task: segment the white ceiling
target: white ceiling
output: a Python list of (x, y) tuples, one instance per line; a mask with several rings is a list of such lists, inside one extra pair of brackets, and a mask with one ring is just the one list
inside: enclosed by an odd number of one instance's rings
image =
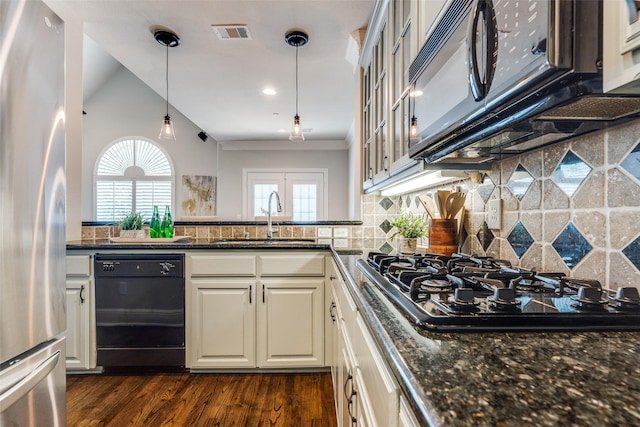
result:
[[(307, 141), (345, 140), (353, 121), (355, 100), (355, 70), (358, 48), (351, 33), (366, 26), (376, 0), (151, 0), (145, 1), (123, 0), (51, 0), (57, 10), (78, 15), (84, 21), (84, 31), (95, 43), (87, 42), (85, 52), (85, 99), (99, 87), (119, 65), (100, 52), (102, 48), (164, 98), (166, 94), (165, 73), (166, 49), (154, 40), (152, 27), (163, 26), (177, 32), (182, 44), (169, 50), (169, 99), (172, 106), (218, 141), (287, 140), (295, 112), (295, 49), (284, 42), (284, 35), (291, 28), (303, 29), (309, 36), (309, 44), (299, 48), (299, 112)], [(248, 26), (252, 40), (219, 40), (210, 25), (241, 24)], [(278, 93), (273, 96), (262, 95), (262, 90), (267, 87), (275, 89)]]

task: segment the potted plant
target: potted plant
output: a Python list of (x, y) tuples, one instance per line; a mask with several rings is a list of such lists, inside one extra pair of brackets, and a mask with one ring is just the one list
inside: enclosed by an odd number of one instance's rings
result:
[(405, 212), (390, 223), (397, 231), (392, 235), (392, 239), (399, 234), (402, 238), (400, 248), (400, 252), (406, 254), (414, 254), (417, 250), (417, 239), (425, 236), (428, 230), (427, 221), (422, 217), (418, 215), (414, 215), (409, 212)]
[(120, 230), (120, 237), (133, 238), (144, 238), (145, 234), (143, 230), (143, 226), (144, 222), (141, 214), (134, 212), (132, 212), (117, 223)]

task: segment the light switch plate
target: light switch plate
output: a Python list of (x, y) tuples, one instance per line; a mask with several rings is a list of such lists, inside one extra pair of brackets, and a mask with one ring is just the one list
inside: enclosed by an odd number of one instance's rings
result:
[(498, 230), (501, 228), (502, 210), (502, 199), (492, 199), (488, 201), (487, 206), (486, 222), (489, 229)]
[(330, 228), (323, 227), (317, 229), (317, 237), (331, 237), (332, 235), (332, 229)]
[(347, 238), (348, 236), (348, 229), (346, 228), (334, 228), (333, 233), (333, 237), (336, 238)]

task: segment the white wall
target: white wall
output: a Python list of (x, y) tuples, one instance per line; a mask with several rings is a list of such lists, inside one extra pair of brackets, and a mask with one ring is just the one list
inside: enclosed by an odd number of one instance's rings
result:
[[(237, 220), (242, 208), (242, 168), (305, 168), (329, 168), (329, 220), (348, 220), (348, 180), (349, 158), (347, 149), (309, 150), (311, 142), (305, 142), (304, 149), (282, 150), (281, 144), (278, 150), (221, 150), (212, 138), (203, 143), (197, 136), (200, 129), (174, 109), (170, 108), (177, 139), (175, 143), (161, 143), (175, 166), (176, 184), (175, 219), (180, 219), (179, 207), (182, 200), (181, 189), (181, 175), (217, 175), (217, 214), (220, 220)], [(82, 165), (82, 221), (94, 221), (93, 210), (94, 189), (93, 184), (93, 174), (97, 158), (112, 141), (129, 136), (143, 137), (156, 141), (165, 109), (165, 100), (126, 69), (122, 69), (99, 90), (84, 105), (83, 142)]]
[[(242, 213), (242, 168), (271, 168), (275, 169), (328, 168), (328, 220), (348, 220), (348, 193), (349, 187), (348, 164), (349, 158), (347, 149), (333, 150), (313, 150), (309, 149), (299, 150), (224, 150), (219, 150), (218, 205), (217, 212), (220, 220), (238, 220)], [(314, 142), (304, 142), (307, 147)]]
[(82, 63), (83, 48), (82, 50), (83, 29), (80, 21), (72, 19), (65, 19), (65, 117), (66, 139), (66, 166), (65, 164), (67, 183), (66, 221), (66, 237), (68, 241), (81, 239), (82, 232), (81, 227), (81, 196), (84, 185), (81, 176), (82, 148), (82, 84), (73, 84), (73, 82), (82, 82), (82, 68), (69, 65), (73, 64)]
[[(122, 67), (107, 83), (88, 100), (84, 107), (87, 114), (84, 119), (83, 136), (82, 178), (84, 183), (82, 193), (82, 221), (94, 221), (93, 210), (94, 189), (93, 184), (93, 176), (96, 160), (110, 143), (124, 137), (144, 137), (156, 142), (166, 107), (166, 101), (126, 69)], [(173, 119), (177, 142), (159, 142), (173, 162), (176, 179), (176, 210), (181, 200), (181, 175), (217, 175), (217, 143), (211, 139), (203, 143), (197, 136), (200, 129), (171, 106), (168, 112)]]

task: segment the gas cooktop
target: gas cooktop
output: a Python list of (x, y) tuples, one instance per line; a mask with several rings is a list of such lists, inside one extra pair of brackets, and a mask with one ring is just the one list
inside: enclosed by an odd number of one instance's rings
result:
[(450, 257), (433, 254), (418, 254), (406, 257), (370, 252), (365, 260), (358, 260), (358, 267), (369, 281), (382, 291), (401, 311), (421, 328), (439, 331), (542, 330), (640, 330), (640, 295), (637, 287), (621, 287), (614, 291), (603, 288), (599, 281), (572, 278), (560, 273), (544, 273), (513, 267), (508, 261), (487, 257), (479, 257), (454, 254)]

